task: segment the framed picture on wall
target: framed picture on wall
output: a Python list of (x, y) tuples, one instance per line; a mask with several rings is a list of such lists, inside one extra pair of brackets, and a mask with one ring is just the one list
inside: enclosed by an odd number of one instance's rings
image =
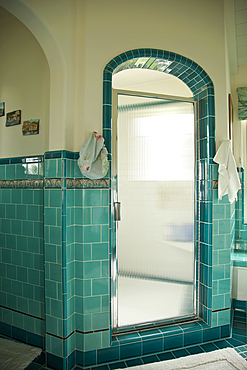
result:
[(15, 110), (17, 111), (10, 112), (6, 114), (6, 127), (8, 127), (20, 124), (21, 122), (21, 110)]
[(5, 115), (5, 104), (6, 103), (2, 102), (0, 104), (0, 117)]
[(232, 138), (232, 134), (233, 118), (233, 105), (231, 95), (230, 93), (228, 96), (228, 101), (229, 117), (229, 140), (233, 139)]
[(32, 135), (39, 134), (39, 119), (31, 119), (33, 120), (24, 121), (22, 127), (22, 131), (23, 135)]

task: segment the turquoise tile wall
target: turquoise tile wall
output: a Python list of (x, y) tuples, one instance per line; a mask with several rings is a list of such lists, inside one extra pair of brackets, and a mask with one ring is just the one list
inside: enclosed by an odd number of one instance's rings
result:
[[(213, 190), (213, 201), (214, 205), (213, 210), (213, 265), (212, 288), (212, 326), (224, 325), (230, 322), (231, 310), (231, 296), (232, 274), (232, 266), (231, 253), (234, 248), (235, 230), (235, 204), (230, 204), (227, 195), (220, 200), (218, 198), (218, 190), (217, 187)], [(214, 173), (214, 179), (218, 179), (218, 165), (215, 164), (213, 169)]]
[(33, 334), (40, 346), (44, 345), (45, 326), (44, 291), (44, 270), (43, 217), (44, 210), (43, 203), (43, 190), (40, 181), (43, 177), (43, 156), (33, 158), (14, 158), (6, 160), (0, 160), (0, 254), (0, 297), (2, 316), (0, 326), (5, 334), (21, 340), (30, 342)]
[[(109, 62), (104, 72), (103, 103), (103, 132), (108, 150), (111, 154), (111, 79), (115, 69), (139, 67), (139, 58), (147, 57), (145, 67), (176, 75), (190, 87), (197, 102), (197, 175), (196, 188), (197, 200), (196, 223), (197, 282), (199, 315), (203, 321), (150, 329), (142, 332), (137, 331), (127, 335), (112, 335), (110, 317), (110, 259), (113, 245), (109, 248), (109, 231), (115, 227), (109, 223), (109, 179), (91, 181), (82, 176), (77, 165), (78, 153), (62, 151), (44, 153), (45, 172), (42, 161), (30, 162), (26, 159), (13, 161), (6, 159), (0, 160), (0, 184), (1, 200), (0, 204), (1, 228), (0, 235), (1, 259), (0, 280), (1, 296), (6, 302), (6, 306), (0, 306), (1, 331), (7, 330), (7, 325), (12, 326), (15, 337), (21, 339), (29, 326), (31, 334), (46, 333), (46, 348), (48, 365), (56, 369), (69, 369), (75, 364), (88, 366), (155, 353), (162, 351), (210, 341), (230, 336), (229, 304), (231, 275), (229, 255), (234, 237), (235, 217), (234, 208), (223, 199), (220, 203), (216, 198), (214, 182), (217, 178), (212, 159), (215, 153), (215, 133), (214, 91), (212, 82), (200, 66), (188, 59), (176, 54), (156, 49), (139, 49), (126, 52)], [(34, 304), (40, 316), (31, 317), (28, 310), (34, 310)], [(45, 255), (45, 267), (41, 267), (41, 261)], [(43, 249), (43, 225), (45, 242), (45, 253)], [(29, 288), (31, 272), (33, 289)], [(42, 209), (44, 213), (44, 222), (41, 218)], [(18, 296), (21, 287), (22, 296)]]

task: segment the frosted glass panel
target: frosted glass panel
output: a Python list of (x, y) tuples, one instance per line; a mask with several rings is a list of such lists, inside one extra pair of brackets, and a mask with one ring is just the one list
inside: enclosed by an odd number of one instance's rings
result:
[(117, 264), (118, 268), (117, 287), (117, 324), (120, 327), (162, 320), (194, 314), (194, 123), (193, 104), (189, 102), (178, 102), (166, 100), (133, 96), (118, 95), (118, 138), (117, 142), (118, 162), (118, 199), (121, 203), (121, 220), (117, 226)]

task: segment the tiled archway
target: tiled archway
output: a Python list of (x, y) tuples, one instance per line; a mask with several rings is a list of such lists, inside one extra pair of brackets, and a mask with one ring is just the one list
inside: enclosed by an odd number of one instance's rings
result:
[[(168, 73), (182, 80), (190, 89), (193, 93), (193, 97), (197, 102), (197, 132), (196, 147), (197, 153), (196, 204), (196, 243), (197, 269), (197, 284), (199, 291), (198, 299), (199, 315), (207, 324), (211, 325), (212, 315), (212, 185), (212, 171), (213, 157), (215, 153), (215, 119), (214, 96), (214, 87), (212, 81), (205, 71), (195, 62), (181, 55), (162, 50), (154, 49), (136, 49), (122, 53), (114, 58), (106, 65), (103, 75), (103, 133), (110, 157), (111, 159), (111, 133), (112, 85), (112, 75), (126, 69), (138, 68), (156, 70), (162, 73)], [(201, 254), (207, 256), (202, 262), (200, 258)]]

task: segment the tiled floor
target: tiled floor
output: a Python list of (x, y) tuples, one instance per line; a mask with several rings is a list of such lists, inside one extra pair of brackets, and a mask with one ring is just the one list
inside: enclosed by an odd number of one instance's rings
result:
[[(157, 354), (120, 362), (112, 363), (105, 365), (95, 367), (87, 370), (113, 370), (118, 368), (122, 368), (155, 362), (163, 361), (190, 355), (206, 352), (208, 352), (229, 347), (234, 348), (241, 356), (247, 360), (247, 344), (234, 339), (229, 339), (225, 340), (221, 340), (209, 343), (184, 348), (172, 351), (165, 352)], [(47, 367), (45, 367), (45, 359), (43, 353), (41, 356), (27, 367), (26, 370), (33, 370), (50, 369)], [(78, 370), (83, 369), (76, 365), (73, 370)]]

